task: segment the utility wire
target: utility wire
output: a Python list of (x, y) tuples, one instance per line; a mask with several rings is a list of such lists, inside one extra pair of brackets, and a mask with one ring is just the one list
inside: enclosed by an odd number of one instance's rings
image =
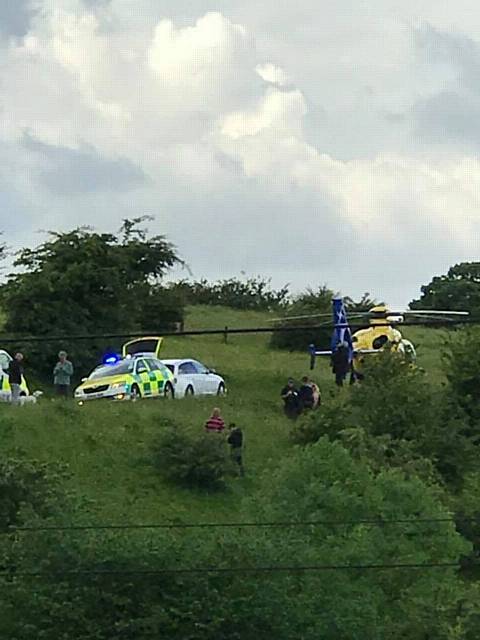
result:
[(474, 523), (480, 523), (480, 516), (476, 517), (454, 518), (450, 517), (438, 518), (414, 518), (384, 519), (378, 518), (351, 520), (328, 520), (294, 521), (260, 522), (195, 523), (143, 523), (121, 524), (50, 525), (34, 526), (11, 526), (3, 533), (19, 533), (67, 531), (112, 530), (145, 530), (149, 529), (156, 530), (226, 528), (291, 528), (317, 526), (354, 526), (358, 525), (375, 526), (390, 526), (452, 523), (456, 524), (461, 522)]
[[(130, 570), (78, 570), (26, 571), (4, 570), (0, 571), (0, 576), (11, 577), (44, 577), (101, 575), (116, 576), (128, 576), (132, 575), (147, 576), (182, 574), (256, 574), (279, 573), (285, 574), (304, 573), (312, 573), (330, 571), (373, 571), (406, 570), (463, 568), (459, 562), (432, 563), (403, 563), (381, 564), (345, 564), (293, 566), (236, 567), (206, 567), (172, 568), (150, 570), (146, 569)], [(478, 564), (468, 566), (480, 566), (480, 562)]]
[(74, 335), (68, 334), (57, 336), (19, 336), (15, 337), (11, 335), (0, 336), (0, 342), (3, 344), (67, 342), (98, 340), (111, 340), (131, 338), (143, 338), (149, 335), (159, 335), (163, 337), (199, 336), (206, 335), (224, 335), (264, 333), (295, 332), (310, 331), (330, 326), (338, 328), (349, 328), (353, 330), (367, 328), (371, 326), (380, 327), (397, 327), (401, 328), (412, 326), (437, 327), (452, 327), (458, 325), (480, 325), (480, 320), (470, 318), (453, 320), (412, 321), (401, 323), (376, 323), (372, 326), (368, 323), (342, 325), (326, 324), (299, 326), (290, 326), (243, 328), (232, 328), (180, 331), (158, 331), (128, 332), (112, 334), (84, 334)]

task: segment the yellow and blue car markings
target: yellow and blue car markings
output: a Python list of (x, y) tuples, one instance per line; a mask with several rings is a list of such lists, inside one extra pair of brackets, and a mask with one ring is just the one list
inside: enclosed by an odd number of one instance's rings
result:
[[(152, 396), (159, 395), (163, 392), (166, 382), (171, 381), (173, 384), (173, 377), (170, 371), (166, 367), (162, 367), (162, 369), (148, 370), (132, 376), (132, 377), (139, 387), (141, 391), (142, 396)], [(147, 368), (149, 364), (147, 361)]]
[[(86, 379), (76, 390), (75, 395), (76, 399), (81, 400), (108, 398), (119, 400), (130, 399), (136, 386), (141, 397), (158, 397), (165, 393), (166, 386), (169, 382), (172, 391), (174, 387), (174, 378), (170, 370), (159, 361), (146, 358), (140, 358), (138, 365), (144, 364), (145, 369), (137, 373), (128, 371), (115, 375), (108, 375), (108, 366), (104, 366), (105, 372), (104, 376)], [(136, 363), (132, 358), (132, 368)]]

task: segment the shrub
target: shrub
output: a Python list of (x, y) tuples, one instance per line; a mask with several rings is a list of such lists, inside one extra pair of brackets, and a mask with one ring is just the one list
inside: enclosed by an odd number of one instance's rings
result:
[(242, 309), (262, 311), (269, 311), (286, 305), (289, 293), (287, 285), (278, 290), (271, 289), (271, 280), (258, 276), (241, 280), (237, 278), (233, 278), (211, 282), (205, 279), (198, 281), (191, 282), (187, 280), (182, 280), (172, 284), (171, 289), (182, 296), (185, 304), (192, 305), (211, 305), (224, 306), (236, 309)]
[[(0, 536), (0, 545), (7, 545), (10, 571), (0, 575), (0, 637), (21, 640), (57, 638), (64, 640), (104, 640), (168, 638), (174, 640), (254, 640), (258, 638), (321, 640), (426, 640), (453, 640), (448, 632), (464, 596), (464, 584), (454, 568), (378, 571), (290, 571), (288, 567), (408, 563), (431, 564), (454, 563), (471, 549), (449, 522), (369, 526), (354, 521), (363, 519), (414, 520), (419, 516), (447, 519), (450, 515), (438, 499), (438, 492), (417, 479), (392, 470), (374, 475), (364, 461), (355, 460), (339, 443), (328, 443), (325, 438), (316, 445), (296, 452), (278, 464), (248, 503), (239, 520), (247, 522), (299, 522), (299, 527), (238, 528), (164, 530), (49, 532), (29, 537)], [(267, 567), (287, 569), (279, 572), (251, 571)], [(305, 526), (313, 520), (324, 522), (315, 526)]]
[(167, 480), (176, 484), (190, 488), (198, 488), (204, 490), (218, 490), (225, 487), (225, 479), (230, 467), (230, 462), (225, 441), (221, 434), (213, 434), (203, 433), (199, 435), (192, 435), (182, 428), (169, 424), (156, 439), (152, 446), (152, 457), (153, 463), (158, 472)]
[[(301, 629), (301, 611), (295, 612), (287, 580), (274, 580), (266, 589), (257, 575), (208, 573), (203, 571), (189, 573), (189, 567), (218, 567), (226, 569), (236, 563), (261, 564), (264, 560), (260, 555), (263, 546), (251, 539), (233, 549), (218, 532), (185, 530), (180, 536), (160, 531), (111, 536), (83, 531), (81, 536), (47, 534), (34, 537), (29, 545), (15, 545), (12, 563), (21, 571), (15, 577), (0, 575), (0, 638), (22, 640), (57, 638), (64, 640), (150, 640), (160, 638), (172, 640), (252, 640), (261, 636), (283, 640), (301, 636), (293, 632)], [(45, 573), (34, 578), (22, 575), (24, 571)]]
[(453, 397), (460, 407), (465, 411), (469, 418), (471, 428), (476, 432), (480, 432), (480, 362), (477, 355), (480, 348), (480, 327), (472, 327), (460, 330), (451, 335), (444, 356), (444, 365), (446, 374)]
[[(308, 289), (305, 293), (297, 297), (285, 312), (285, 318), (277, 322), (277, 327), (283, 327), (302, 326), (307, 328), (303, 331), (285, 331), (273, 333), (270, 342), (271, 348), (306, 351), (311, 343), (322, 349), (329, 349), (332, 331), (331, 322), (331, 315), (332, 299), (336, 294), (324, 285), (316, 290)], [(317, 328), (322, 322), (327, 324), (322, 328)], [(325, 313), (324, 318), (318, 316)], [(301, 318), (297, 316), (307, 316)]]
[(460, 484), (465, 473), (475, 467), (477, 454), (475, 443), (469, 432), (467, 417), (448, 391), (440, 391), (431, 385), (425, 375), (420, 369), (410, 366), (394, 354), (383, 352), (365, 362), (364, 380), (350, 389), (332, 405), (324, 406), (296, 425), (292, 437), (297, 444), (306, 444), (314, 442), (325, 435), (334, 440), (341, 439), (350, 450), (370, 451), (373, 468), (399, 466), (409, 471), (422, 469), (422, 478), (430, 474), (431, 464), (447, 483)]
[(0, 531), (12, 526), (17, 526), (23, 523), (22, 514), (30, 513), (40, 517), (46, 517), (52, 514), (58, 506), (62, 494), (60, 490), (61, 483), (65, 476), (65, 472), (57, 467), (36, 461), (26, 460), (15, 458), (8, 458), (0, 461)]
[[(261, 491), (251, 502), (252, 520), (278, 522), (287, 517), (290, 521), (302, 523), (317, 521), (317, 526), (283, 528), (270, 542), (278, 557), (291, 564), (341, 565), (409, 563), (458, 563), (471, 546), (460, 536), (452, 522), (430, 524), (415, 522), (418, 517), (449, 518), (450, 514), (440, 502), (438, 489), (397, 469), (386, 469), (373, 474), (368, 461), (355, 459), (339, 442), (332, 443), (323, 437), (318, 443), (301, 450), (283, 461), (262, 485)], [(297, 585), (296, 600), (301, 609), (308, 634), (296, 633), (291, 636), (328, 639), (365, 640), (396, 639), (423, 640), (430, 638), (450, 640), (449, 627), (463, 593), (463, 582), (453, 567), (437, 574), (430, 571), (332, 571), (325, 574), (306, 573)], [(364, 526), (363, 519), (414, 521), (396, 526)]]

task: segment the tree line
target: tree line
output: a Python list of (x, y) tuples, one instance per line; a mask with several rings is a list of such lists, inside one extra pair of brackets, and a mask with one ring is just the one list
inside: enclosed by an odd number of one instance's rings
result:
[[(262, 276), (226, 279), (215, 281), (182, 279), (168, 283), (165, 278), (174, 267), (185, 265), (176, 248), (162, 235), (151, 235), (145, 225), (149, 218), (142, 217), (124, 221), (118, 233), (100, 233), (90, 228), (80, 227), (67, 232), (50, 232), (46, 240), (34, 248), (24, 248), (15, 255), (14, 270), (0, 287), (0, 306), (5, 319), (3, 330), (5, 334), (34, 336), (170, 331), (182, 326), (187, 305), (215, 305), (238, 309), (272, 312), (280, 317), (312, 315), (302, 320), (302, 324), (313, 328), (302, 333), (277, 333), (272, 336), (271, 347), (304, 351), (312, 341), (322, 347), (328, 346), (331, 328), (316, 329), (320, 319), (312, 314), (325, 314), (328, 323), (332, 299), (337, 293), (325, 285), (293, 295), (287, 284), (279, 289), (273, 288), (269, 279)], [(463, 309), (480, 316), (480, 263), (464, 263), (451, 268), (445, 276), (436, 277), (421, 289), (421, 297), (411, 303), (411, 308)], [(68, 349), (70, 345), (56, 343), (29, 347), (29, 366), (39, 379), (49, 376), (59, 347)], [(101, 340), (75, 347), (76, 371), (86, 371), (96, 364), (100, 352), (118, 347)], [(379, 302), (365, 293), (361, 300), (345, 299), (348, 311), (365, 311)], [(288, 326), (299, 321), (281, 320), (281, 326)], [(5, 256), (6, 248), (3, 244), (0, 248), (0, 258)]]

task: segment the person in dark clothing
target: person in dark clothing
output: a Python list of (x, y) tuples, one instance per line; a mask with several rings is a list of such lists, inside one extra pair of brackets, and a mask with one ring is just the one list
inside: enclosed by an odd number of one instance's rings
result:
[(281, 396), (284, 402), (284, 411), (286, 416), (291, 419), (296, 419), (299, 415), (301, 411), (301, 403), (298, 391), (295, 386), (294, 380), (290, 378), (286, 386), (281, 390)]
[(23, 355), (20, 353), (16, 353), (13, 360), (9, 364), (9, 383), (11, 391), (11, 398), (12, 404), (19, 404), (20, 399), (21, 387), (23, 372)]
[(313, 388), (307, 376), (302, 377), (302, 384), (299, 389), (299, 395), (301, 406), (303, 410), (307, 409), (313, 409), (314, 405), (314, 393)]
[(227, 442), (230, 446), (231, 459), (238, 465), (240, 475), (243, 477), (244, 475), (243, 458), (243, 433), (240, 427), (237, 427), (235, 423), (231, 423), (228, 428), (229, 430), (229, 434), (227, 438)]
[(338, 347), (332, 355), (332, 370), (335, 375), (335, 379), (337, 386), (342, 387), (345, 379), (350, 369), (349, 353), (346, 345), (342, 343)]

